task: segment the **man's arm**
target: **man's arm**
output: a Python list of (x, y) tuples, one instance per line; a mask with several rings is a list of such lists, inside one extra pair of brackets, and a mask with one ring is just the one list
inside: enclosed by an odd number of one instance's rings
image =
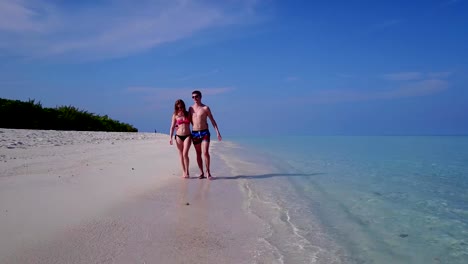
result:
[(217, 124), (209, 107), (207, 106), (208, 117), (210, 120), (217, 134), (218, 140), (221, 141), (222, 139), (222, 137), (219, 131)]
[(193, 111), (194, 111), (191, 105), (188, 110), (189, 114), (189, 120), (193, 128)]

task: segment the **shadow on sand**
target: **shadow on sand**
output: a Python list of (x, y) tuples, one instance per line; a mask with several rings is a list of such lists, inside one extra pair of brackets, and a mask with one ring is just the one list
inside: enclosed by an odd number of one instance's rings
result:
[(272, 174), (252, 175), (247, 175), (227, 176), (218, 176), (213, 178), (213, 180), (226, 180), (245, 179), (261, 179), (277, 177), (308, 177), (326, 174), (324, 173), (312, 173), (308, 174), (284, 173), (274, 173)]

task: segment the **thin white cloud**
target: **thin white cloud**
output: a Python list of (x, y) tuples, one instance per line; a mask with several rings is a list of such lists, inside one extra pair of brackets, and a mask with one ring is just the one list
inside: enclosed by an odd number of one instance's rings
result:
[(353, 74), (345, 74), (341, 73), (336, 75), (341, 78), (354, 78), (357, 76)]
[(93, 2), (93, 7), (88, 3), (75, 2), (59, 5), (60, 1), (48, 2), (41, 0), (0, 0), (0, 55), (16, 55), (28, 57), (58, 57), (86, 59), (121, 57), (151, 49), (159, 45), (176, 41), (190, 37), (199, 32), (206, 30), (238, 23), (246, 23), (254, 16), (252, 0), (223, 2), (175, 0), (171, 1), (158, 0), (154, 1), (147, 0), (137, 1), (130, 0), (104, 1)]
[(285, 80), (288, 82), (294, 82), (300, 80), (300, 78), (296, 76), (288, 76)]
[(225, 87), (203, 88), (198, 87), (184, 88), (165, 88), (151, 87), (135, 86), (133, 87), (128, 87), (126, 91), (128, 93), (134, 94), (141, 98), (142, 101), (151, 106), (151, 108), (155, 109), (159, 108), (163, 105), (165, 105), (178, 99), (183, 99), (187, 105), (187, 100), (191, 98), (192, 91), (197, 90), (201, 91), (203, 96), (208, 95), (218, 95), (228, 93), (235, 89), (231, 87)]
[(433, 79), (440, 79), (447, 78), (452, 75), (452, 72), (431, 72), (427, 74), (428, 78)]
[(401, 21), (400, 19), (392, 19), (390, 20), (384, 21), (383, 23), (376, 25), (376, 26), (381, 28), (390, 27), (398, 24), (402, 22)]
[(25, 1), (19, 0), (0, 0), (0, 32), (21, 34), (24, 33), (43, 33), (54, 27), (54, 23), (55, 17), (50, 12), (52, 8), (45, 4), (40, 8), (33, 2), (28, 6), (26, 6)]
[(195, 90), (199, 90), (201, 91), (203, 95), (217, 95), (226, 93), (230, 92), (234, 90), (234, 88), (230, 87), (222, 87), (218, 88), (204, 88), (200, 89), (196, 88)]
[(376, 101), (374, 100), (390, 100), (403, 98), (427, 96), (441, 92), (447, 89), (449, 86), (448, 82), (444, 80), (432, 79), (428, 80), (425, 80), (407, 83), (396, 88), (391, 89), (373, 90), (358, 90), (354, 89), (342, 90), (337, 89), (333, 90), (321, 90), (313, 92), (307, 96), (293, 99), (294, 103), (303, 102), (319, 104), (325, 104), (347, 102)]
[(419, 72), (406, 72), (394, 73), (386, 74), (382, 75), (382, 78), (386, 80), (393, 81), (413, 81), (420, 80), (441, 79), (445, 79), (451, 76), (452, 72), (445, 71), (443, 72), (431, 72), (427, 73)]
[(388, 91), (386, 92), (376, 93), (373, 95), (373, 99), (390, 99), (410, 97), (414, 97), (425, 96), (437, 93), (447, 89), (448, 87), (448, 82), (444, 80), (431, 79), (429, 80), (425, 80), (417, 82), (406, 84), (397, 89)]
[(184, 81), (194, 79), (198, 79), (198, 78), (210, 76), (218, 73), (220, 71), (217, 69), (215, 69), (208, 72), (195, 74), (188, 75), (178, 78), (179, 81)]
[(450, 0), (446, 2), (446, 4), (451, 5), (452, 4), (456, 4), (461, 2), (461, 0)]
[(132, 86), (134, 87), (129, 87), (123, 91), (125, 95), (131, 97), (139, 103), (136, 108), (143, 112), (148, 111), (154, 111), (166, 109), (167, 110), (178, 99), (184, 100), (186, 105), (192, 105), (192, 91), (197, 90), (201, 91), (203, 96), (208, 95), (218, 95), (231, 92), (235, 88), (227, 87), (221, 87), (201, 88), (197, 87), (175, 88), (166, 88), (143, 86)]
[(420, 72), (399, 72), (401, 73), (384, 74), (383, 77), (384, 79), (394, 81), (402, 81), (419, 80), (423, 78), (423, 74)]
[(390, 19), (373, 25), (372, 27), (371, 25), (371, 31), (378, 31), (383, 30), (387, 28), (393, 27), (401, 23), (402, 23), (403, 20), (399, 19)]

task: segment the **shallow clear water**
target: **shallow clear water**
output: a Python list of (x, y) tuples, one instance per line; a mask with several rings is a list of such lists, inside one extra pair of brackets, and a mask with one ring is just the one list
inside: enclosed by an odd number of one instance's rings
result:
[(266, 223), (265, 240), (278, 257), (279, 263), (468, 263), (468, 137), (304, 137), (291, 137), (233, 138), (235, 143), (224, 149), (240, 159), (229, 159), (231, 173), (242, 180), (242, 187), (249, 197), (246, 209)]

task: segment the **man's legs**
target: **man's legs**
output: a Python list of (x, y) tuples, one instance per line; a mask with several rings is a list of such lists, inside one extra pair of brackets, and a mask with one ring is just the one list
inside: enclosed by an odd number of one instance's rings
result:
[(194, 144), (194, 147), (196, 151), (197, 163), (200, 170), (200, 173), (199, 178), (203, 178), (204, 176), (203, 168), (202, 151), (202, 144), (198, 143), (200, 144)]
[(208, 141), (204, 141), (201, 143), (201, 147), (204, 158), (205, 163), (206, 167), (206, 170), (208, 178), (211, 178), (210, 165), (210, 159), (209, 148), (210, 142)]

